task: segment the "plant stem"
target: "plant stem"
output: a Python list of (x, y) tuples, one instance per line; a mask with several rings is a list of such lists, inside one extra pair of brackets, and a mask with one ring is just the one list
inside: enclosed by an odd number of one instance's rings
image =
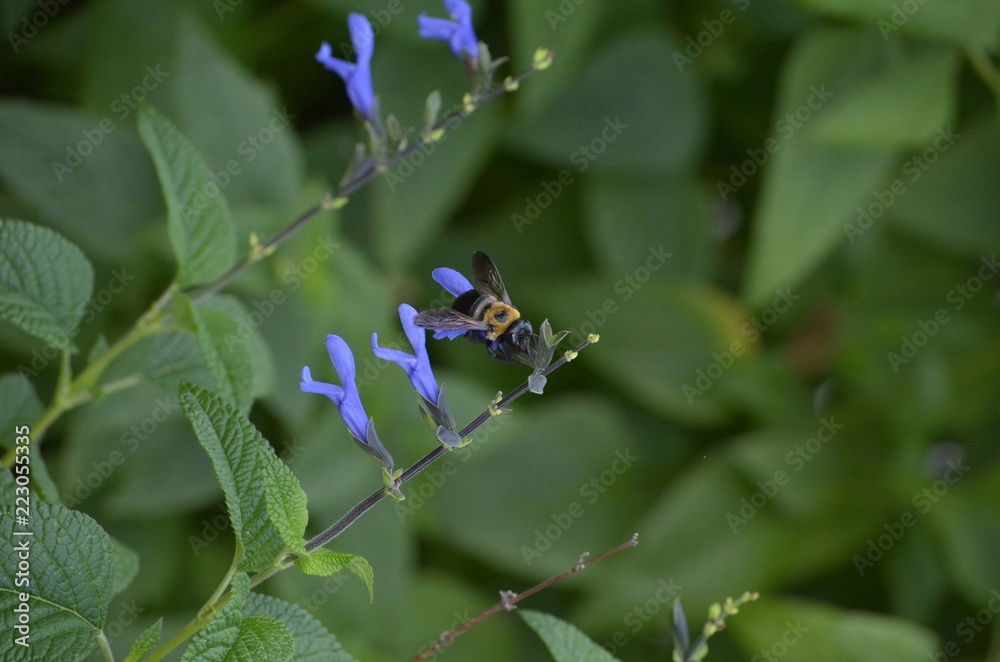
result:
[(487, 618), (501, 611), (512, 611), (517, 603), (556, 584), (561, 582), (573, 575), (606, 558), (638, 544), (638, 532), (629, 540), (606, 552), (587, 560), (588, 553), (584, 553), (573, 567), (518, 594), (505, 591), (501, 591), (502, 600), (487, 610), (463, 623), (453, 630), (447, 631), (440, 635), (439, 639), (433, 646), (429, 647), (410, 660), (410, 662), (421, 662), (435, 655), (451, 644), (456, 638)]
[[(274, 235), (254, 246), (245, 258), (231, 267), (226, 273), (191, 294), (191, 299), (195, 301), (220, 291), (231, 283), (248, 268), (272, 252), (292, 236), (309, 220), (323, 211), (332, 208), (335, 200), (347, 197), (367, 184), (385, 170), (390, 168), (434, 140), (430, 137), (434, 132), (446, 129), (456, 124), (474, 112), (459, 108), (446, 115), (428, 130), (423, 131), (418, 138), (396, 153), (384, 164), (369, 163), (355, 172), (351, 178), (341, 183), (336, 192), (327, 194), (322, 201), (299, 216)], [(497, 86), (474, 100), (475, 108), (485, 104), (510, 91), (502, 85)], [(535, 73), (535, 69), (528, 69), (520, 74), (514, 79), (518, 84)]]
[[(374, 492), (358, 504), (333, 525), (310, 540), (306, 545), (306, 549), (310, 551), (323, 546), (346, 530), (351, 524), (385, 497), (385, 491), (380, 489)], [(491, 418), (493, 408), (503, 408), (512, 403), (528, 391), (528, 382), (526, 381), (509, 394), (483, 412), (459, 433), (462, 438), (468, 437)], [(407, 482), (418, 475), (428, 466), (449, 451), (442, 445), (435, 448), (405, 471), (400, 478), (400, 484)], [(545, 376), (549, 375), (567, 362), (566, 354), (577, 354), (594, 342), (589, 338), (548, 366), (541, 374)]]

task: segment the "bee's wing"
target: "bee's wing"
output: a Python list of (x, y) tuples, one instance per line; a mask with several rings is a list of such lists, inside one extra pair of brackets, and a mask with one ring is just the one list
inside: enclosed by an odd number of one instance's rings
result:
[(477, 320), (451, 308), (441, 308), (419, 312), (414, 319), (414, 323), (419, 327), (438, 330), (489, 331), (489, 326), (485, 321)]
[(477, 251), (473, 254), (472, 265), (472, 282), (475, 288), (480, 294), (493, 296), (508, 305), (512, 305), (510, 299), (497, 268), (491, 259), (484, 253)]

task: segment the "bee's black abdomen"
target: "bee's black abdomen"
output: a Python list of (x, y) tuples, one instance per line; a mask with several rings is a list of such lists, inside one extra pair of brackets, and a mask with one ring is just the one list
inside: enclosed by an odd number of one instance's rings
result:
[(452, 305), (453, 309), (471, 317), (476, 318), (475, 311), (482, 296), (476, 290), (469, 290), (456, 298)]

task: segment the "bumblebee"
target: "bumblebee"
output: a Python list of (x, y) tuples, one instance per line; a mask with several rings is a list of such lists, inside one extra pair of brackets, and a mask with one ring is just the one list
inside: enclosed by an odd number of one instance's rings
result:
[(501, 361), (531, 365), (534, 357), (537, 340), (530, 323), (522, 318), (518, 310), (513, 306), (496, 266), (486, 254), (476, 251), (472, 259), (472, 279), (473, 289), (460, 294), (450, 307), (419, 312), (414, 319), (417, 326), (434, 330), (453, 331), (465, 331), (464, 336), (473, 342), (486, 345), (489, 355)]

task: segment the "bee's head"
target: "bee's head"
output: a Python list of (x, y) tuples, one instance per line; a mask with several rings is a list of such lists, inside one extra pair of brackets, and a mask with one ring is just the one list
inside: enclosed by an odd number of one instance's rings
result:
[(535, 336), (530, 322), (523, 319), (518, 319), (508, 330), (510, 338), (511, 344), (525, 351), (531, 349), (532, 343)]

